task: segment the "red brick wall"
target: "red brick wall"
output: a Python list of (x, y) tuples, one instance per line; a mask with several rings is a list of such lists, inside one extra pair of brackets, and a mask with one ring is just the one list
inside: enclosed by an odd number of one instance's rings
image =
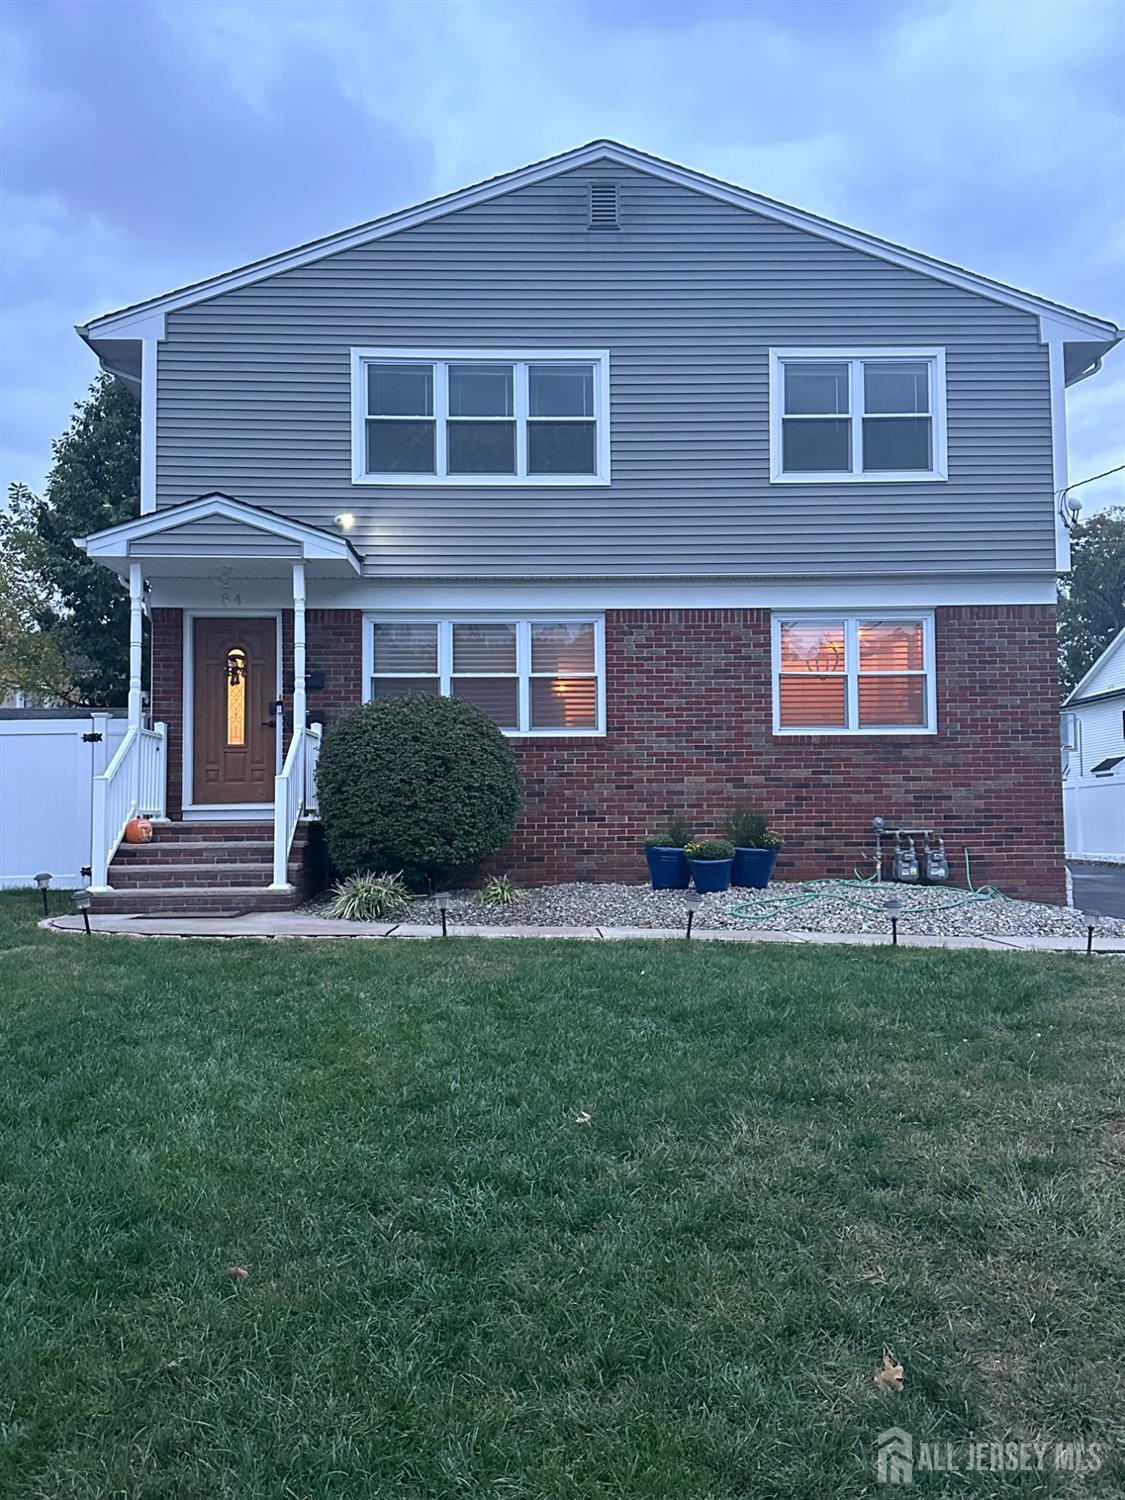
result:
[[(324, 680), (323, 688), (307, 690), (307, 711), (311, 720), (322, 716), (327, 726), (362, 701), (362, 612), (357, 610), (306, 609), (306, 676), (321, 674)], [(283, 684), (287, 729), (291, 722), (293, 679), (293, 610), (285, 610), (282, 618)]]
[(168, 769), (167, 810), (169, 818), (178, 819), (182, 811), (183, 731), (183, 611), (179, 609), (155, 608), (152, 612), (152, 662), (151, 715), (153, 722), (164, 722), (167, 727), (167, 753)]
[(957, 879), (968, 848), (975, 882), (994, 881), (1009, 894), (1064, 899), (1054, 607), (947, 607), (935, 611), (939, 734), (932, 736), (777, 736), (772, 733), (770, 612), (760, 610), (620, 611), (606, 617), (607, 733), (603, 740), (527, 740), (516, 746), (526, 800), (516, 841), (493, 863), (526, 883), (561, 878), (643, 880), (643, 837), (673, 815), (686, 815), (700, 832), (718, 831), (726, 811), (738, 800), (762, 810), (788, 841), (776, 874), (784, 880), (850, 874), (869, 854), (871, 819), (936, 828), (944, 835)]
[[(491, 863), (525, 884), (563, 879), (644, 880), (643, 837), (673, 815), (687, 815), (701, 832), (716, 830), (735, 800), (760, 808), (788, 840), (776, 874), (785, 880), (851, 873), (869, 854), (871, 817), (940, 829), (959, 879), (964, 849), (972, 854), (974, 881), (995, 881), (1006, 893), (1061, 901), (1064, 895), (1054, 611), (1050, 606), (943, 607), (935, 612), (939, 733), (934, 736), (773, 736), (769, 612), (760, 610), (616, 611), (606, 614), (607, 733), (604, 738), (513, 741), (524, 785), (524, 806), (515, 840)], [(326, 672), (325, 689), (309, 695), (310, 710), (323, 707), (334, 717), (361, 698), (361, 613), (316, 610), (308, 613), (308, 670)], [(154, 715), (169, 722), (174, 773), (178, 774), (179, 611), (154, 611)], [(291, 662), (291, 621), (285, 621), (285, 659)]]

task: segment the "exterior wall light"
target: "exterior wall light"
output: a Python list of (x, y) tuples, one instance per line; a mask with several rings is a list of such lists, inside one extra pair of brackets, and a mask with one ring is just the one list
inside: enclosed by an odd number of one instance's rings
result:
[(451, 897), (448, 891), (435, 892), (435, 901), (439, 912), (443, 937), (448, 936), (447, 915)]
[(351, 530), (355, 524), (355, 515), (351, 512), (343, 512), (334, 517), (335, 524), (342, 530), (346, 532)]
[(44, 917), (49, 916), (48, 891), (52, 877), (50, 873), (46, 872), (42, 872), (34, 875), (34, 881), (36, 886), (41, 892), (42, 896)]

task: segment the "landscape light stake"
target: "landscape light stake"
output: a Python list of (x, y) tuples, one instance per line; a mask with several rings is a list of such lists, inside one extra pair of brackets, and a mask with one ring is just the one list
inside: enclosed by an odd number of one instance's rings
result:
[(48, 890), (52, 878), (50, 873), (46, 872), (42, 872), (34, 876), (35, 885), (40, 889), (42, 896), (44, 917), (49, 916)]
[(435, 893), (435, 900), (439, 911), (441, 923), (442, 934), (443, 938), (448, 936), (447, 921), (447, 913), (450, 901), (450, 893), (446, 891)]
[(687, 917), (685, 940), (691, 939), (694, 915), (701, 905), (701, 897), (697, 892), (691, 891), (686, 895)]
[(1082, 915), (1087, 927), (1087, 938), (1086, 953), (1088, 957), (1093, 955), (1093, 943), (1095, 928), (1100, 918), (1100, 912), (1086, 911)]
[(902, 909), (902, 902), (897, 898), (891, 898), (884, 903), (885, 909), (890, 919), (892, 939), (892, 946), (898, 946), (897, 927), (898, 917)]
[(89, 910), (91, 903), (90, 892), (84, 888), (75, 892), (73, 897), (76, 907), (82, 914), (86, 935), (91, 935), (91, 930), (89, 916)]

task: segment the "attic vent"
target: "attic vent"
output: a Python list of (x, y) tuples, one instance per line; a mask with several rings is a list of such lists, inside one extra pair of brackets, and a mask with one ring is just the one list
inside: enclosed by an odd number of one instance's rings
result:
[(618, 189), (616, 183), (602, 182), (590, 183), (589, 196), (589, 228), (593, 230), (615, 230), (619, 228), (618, 209)]

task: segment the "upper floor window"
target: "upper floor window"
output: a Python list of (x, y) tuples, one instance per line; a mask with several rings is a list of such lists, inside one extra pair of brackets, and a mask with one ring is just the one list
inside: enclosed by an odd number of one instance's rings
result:
[(817, 614), (774, 615), (773, 620), (774, 733), (783, 734), (812, 734), (933, 733), (936, 727), (936, 714), (933, 618), (929, 613), (911, 616), (871, 614), (862, 616)]
[(775, 482), (801, 482), (945, 480), (946, 474), (944, 350), (893, 349), (780, 349), (770, 350), (770, 419), (771, 479)]
[(404, 484), (597, 484), (609, 481), (608, 354), (603, 351), (544, 351), (356, 349), (352, 350), (353, 480), (357, 483)]

